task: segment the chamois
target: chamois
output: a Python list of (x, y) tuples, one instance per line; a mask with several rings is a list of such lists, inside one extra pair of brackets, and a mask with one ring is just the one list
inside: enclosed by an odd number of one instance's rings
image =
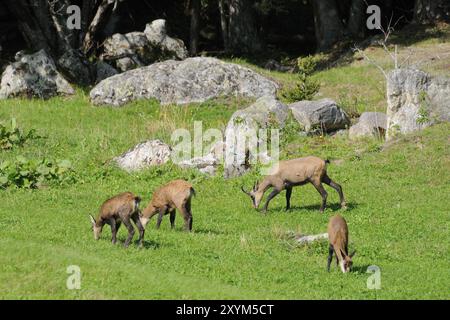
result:
[(290, 210), (290, 200), (293, 187), (303, 185), (307, 183), (311, 183), (321, 195), (322, 199), (322, 203), (319, 212), (323, 212), (326, 206), (327, 193), (322, 184), (324, 183), (335, 189), (339, 193), (341, 207), (345, 209), (346, 205), (341, 186), (330, 179), (326, 172), (328, 160), (323, 160), (317, 157), (311, 156), (307, 157), (294, 159), (279, 162), (277, 166), (273, 169), (271, 174), (265, 177), (261, 183), (256, 182), (252, 191), (248, 192), (241, 186), (241, 190), (251, 198), (255, 209), (259, 207), (260, 203), (265, 192), (272, 187), (273, 189), (268, 197), (264, 206), (263, 212), (266, 212), (270, 201), (278, 194), (282, 191), (286, 189), (286, 210)]
[(145, 227), (150, 219), (155, 215), (158, 214), (157, 229), (159, 229), (163, 216), (170, 213), (170, 221), (172, 230), (175, 226), (175, 219), (176, 209), (178, 209), (184, 219), (185, 223), (184, 227), (186, 231), (192, 231), (192, 227), (193, 221), (191, 207), (191, 197), (196, 194), (191, 184), (184, 180), (174, 180), (156, 190), (153, 194), (152, 199), (148, 205), (143, 211), (140, 216), (141, 224)]
[(138, 208), (141, 198), (130, 192), (126, 192), (117, 195), (105, 201), (101, 206), (97, 220), (91, 215), (90, 216), (95, 241), (99, 239), (104, 225), (108, 223), (111, 227), (112, 237), (112, 243), (116, 244), (117, 239), (116, 238), (117, 232), (121, 225), (122, 222), (128, 230), (128, 236), (125, 242), (125, 247), (128, 247), (134, 235), (135, 231), (131, 221), (133, 220), (139, 231), (139, 246), (142, 248), (144, 236), (144, 228), (141, 223), (139, 217), (139, 210)]
[(329, 252), (327, 264), (327, 269), (329, 273), (330, 269), (330, 265), (332, 260), (333, 252), (336, 256), (336, 264), (339, 265), (343, 273), (349, 272), (352, 266), (352, 258), (355, 254), (355, 250), (352, 254), (348, 255), (348, 227), (346, 222), (344, 218), (340, 215), (336, 215), (331, 217), (328, 225), (329, 247)]

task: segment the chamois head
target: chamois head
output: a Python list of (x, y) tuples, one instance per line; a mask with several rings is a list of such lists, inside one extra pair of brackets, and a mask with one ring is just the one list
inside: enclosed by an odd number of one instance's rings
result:
[(343, 258), (339, 263), (341, 269), (343, 273), (346, 273), (350, 271), (353, 265), (352, 258), (356, 252), (355, 250), (352, 254), (348, 255), (343, 254)]
[(257, 182), (256, 181), (251, 192), (247, 192), (242, 185), (241, 190), (251, 198), (252, 202), (253, 208), (258, 209), (264, 193), (260, 191), (259, 190), (259, 183)]
[(156, 213), (157, 209), (152, 203), (151, 201), (150, 204), (141, 212), (139, 209), (139, 218), (142, 225), (145, 228), (149, 221), (152, 216)]
[(94, 217), (91, 215), (89, 215), (91, 221), (93, 233), (94, 233), (94, 238), (95, 240), (99, 240), (100, 236), (101, 235), (103, 226), (98, 226), (96, 221)]

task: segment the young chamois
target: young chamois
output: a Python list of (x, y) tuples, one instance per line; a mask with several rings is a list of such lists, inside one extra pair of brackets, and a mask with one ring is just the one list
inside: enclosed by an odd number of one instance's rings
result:
[(139, 210), (138, 208), (141, 198), (130, 192), (126, 192), (117, 195), (105, 201), (101, 206), (97, 220), (91, 215), (89, 215), (91, 220), (95, 240), (99, 240), (104, 224), (110, 224), (112, 235), (112, 243), (116, 244), (117, 239), (116, 238), (117, 232), (122, 222), (128, 230), (128, 236), (124, 245), (128, 247), (134, 235), (135, 230), (131, 222), (133, 220), (139, 231), (139, 246), (142, 248), (144, 236), (144, 228), (139, 219)]
[(191, 184), (183, 180), (174, 180), (156, 190), (153, 194), (152, 199), (148, 205), (143, 211), (140, 217), (141, 224), (145, 227), (150, 219), (155, 215), (158, 214), (157, 227), (159, 229), (163, 216), (170, 213), (170, 221), (172, 229), (175, 227), (175, 220), (176, 208), (180, 212), (183, 217), (185, 222), (184, 227), (186, 231), (191, 231), (193, 222), (191, 207), (191, 199), (195, 192)]
[(339, 265), (343, 273), (349, 272), (352, 266), (352, 258), (355, 254), (355, 250), (352, 254), (348, 255), (348, 227), (346, 222), (344, 218), (340, 215), (336, 215), (331, 217), (328, 225), (329, 247), (329, 252), (327, 264), (327, 269), (329, 273), (330, 269), (330, 265), (332, 260), (333, 252), (336, 256), (336, 264)]
[(345, 209), (345, 201), (341, 186), (330, 179), (326, 172), (328, 160), (323, 160), (317, 157), (311, 156), (307, 157), (294, 159), (279, 162), (278, 166), (274, 168), (271, 174), (265, 177), (261, 183), (255, 183), (252, 191), (246, 191), (241, 186), (241, 190), (251, 198), (255, 209), (258, 208), (265, 192), (272, 187), (273, 189), (268, 197), (264, 206), (263, 212), (266, 212), (270, 201), (278, 194), (282, 191), (286, 189), (286, 210), (290, 210), (290, 200), (293, 186), (300, 186), (309, 183), (313, 184), (316, 189), (321, 195), (322, 199), (322, 203), (320, 208), (320, 212), (324, 211), (326, 205), (327, 193), (322, 184), (323, 182), (335, 189), (339, 193), (341, 207)]

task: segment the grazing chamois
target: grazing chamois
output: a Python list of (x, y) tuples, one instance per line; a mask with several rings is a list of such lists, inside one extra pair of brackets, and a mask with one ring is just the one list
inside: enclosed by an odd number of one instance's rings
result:
[(170, 221), (172, 230), (175, 226), (175, 219), (176, 209), (178, 209), (185, 221), (184, 227), (186, 231), (191, 231), (193, 222), (191, 207), (191, 198), (195, 195), (195, 191), (190, 183), (184, 180), (174, 180), (156, 190), (153, 194), (151, 201), (141, 214), (140, 217), (141, 224), (145, 227), (150, 219), (155, 215), (158, 214), (157, 229), (159, 229), (163, 216), (170, 213)]
[(329, 247), (329, 253), (327, 263), (327, 269), (329, 273), (330, 267), (334, 251), (336, 258), (336, 264), (339, 265), (343, 273), (349, 272), (352, 266), (352, 258), (356, 251), (349, 255), (348, 252), (348, 227), (346, 222), (344, 218), (340, 215), (336, 215), (331, 217), (328, 225)]
[(116, 244), (117, 239), (116, 238), (117, 232), (122, 222), (128, 230), (128, 236), (125, 242), (125, 247), (128, 247), (134, 235), (135, 230), (131, 222), (133, 220), (139, 231), (139, 246), (142, 248), (144, 236), (144, 228), (141, 223), (139, 217), (139, 210), (138, 208), (141, 198), (130, 192), (126, 192), (117, 195), (105, 201), (101, 206), (97, 220), (91, 215), (89, 215), (91, 220), (95, 240), (99, 240), (104, 224), (110, 224), (112, 235), (112, 243)]
[(312, 156), (307, 157), (294, 159), (279, 162), (277, 166), (273, 169), (271, 174), (265, 177), (261, 183), (255, 183), (252, 191), (248, 192), (241, 186), (241, 190), (251, 198), (255, 209), (258, 208), (265, 192), (272, 187), (273, 189), (267, 199), (262, 212), (266, 212), (270, 201), (278, 194), (282, 191), (286, 189), (286, 210), (290, 210), (290, 200), (293, 186), (300, 186), (309, 183), (313, 184), (316, 189), (321, 195), (322, 199), (322, 203), (319, 212), (323, 212), (326, 206), (327, 193), (322, 184), (323, 182), (335, 189), (339, 193), (341, 207), (345, 209), (346, 205), (341, 186), (330, 179), (326, 172), (328, 160), (323, 160), (320, 158)]

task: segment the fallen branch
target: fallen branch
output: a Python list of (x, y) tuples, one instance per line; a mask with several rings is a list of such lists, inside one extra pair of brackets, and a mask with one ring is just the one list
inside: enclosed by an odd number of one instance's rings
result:
[(321, 233), (323, 234), (311, 235), (302, 235), (298, 236), (295, 238), (298, 243), (302, 245), (308, 244), (313, 242), (325, 239), (328, 239), (328, 233)]

